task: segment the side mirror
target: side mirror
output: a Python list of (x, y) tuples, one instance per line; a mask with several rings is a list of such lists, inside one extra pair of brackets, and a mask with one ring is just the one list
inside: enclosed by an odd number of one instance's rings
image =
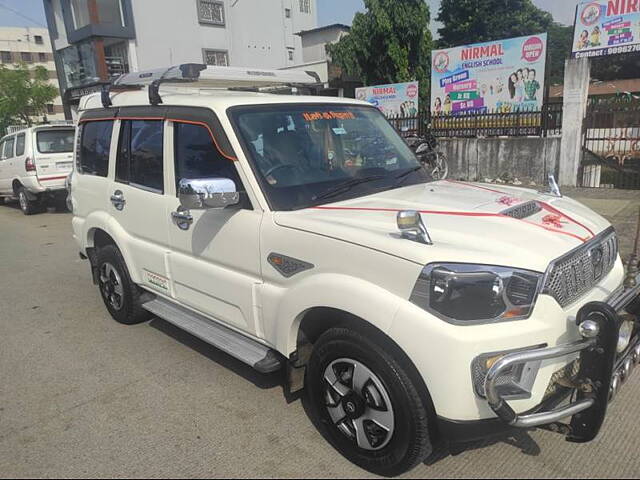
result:
[(192, 210), (221, 209), (229, 206), (238, 204), (240, 201), (240, 195), (233, 180), (225, 178), (213, 178), (211, 179), (185, 179), (181, 180), (178, 186), (178, 195), (181, 206), (184, 210)]

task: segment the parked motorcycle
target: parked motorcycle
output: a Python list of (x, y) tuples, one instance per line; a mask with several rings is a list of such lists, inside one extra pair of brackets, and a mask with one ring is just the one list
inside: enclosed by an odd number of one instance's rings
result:
[(420, 161), (429, 171), (434, 180), (443, 180), (447, 178), (448, 174), (448, 162), (446, 156), (443, 152), (438, 150), (438, 145), (437, 138), (430, 133), (428, 133), (423, 136), (412, 135), (405, 138), (406, 143), (414, 152)]

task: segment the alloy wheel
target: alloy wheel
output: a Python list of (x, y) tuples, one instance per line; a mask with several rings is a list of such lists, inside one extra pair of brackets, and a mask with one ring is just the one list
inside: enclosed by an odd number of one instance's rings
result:
[(101, 291), (104, 297), (112, 308), (118, 311), (122, 309), (124, 302), (124, 291), (120, 275), (114, 266), (109, 263), (105, 263), (100, 267), (99, 276), (99, 282)]
[(390, 397), (380, 379), (367, 367), (357, 360), (344, 358), (331, 362), (326, 368), (324, 373), (325, 391), (325, 404), (331, 419), (340, 432), (355, 443), (359, 448), (370, 451), (380, 450), (388, 444), (393, 436), (395, 419)]

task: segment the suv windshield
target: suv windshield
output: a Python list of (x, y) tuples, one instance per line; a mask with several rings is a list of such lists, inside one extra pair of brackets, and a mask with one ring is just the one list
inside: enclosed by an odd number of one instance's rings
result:
[(289, 104), (289, 105), (239, 107), (230, 109), (232, 119), (259, 180), (274, 210), (294, 210), (362, 196), (403, 186), (430, 181), (430, 177), (401, 138), (378, 110), (372, 107), (348, 105)]
[(43, 130), (36, 133), (38, 151), (45, 154), (58, 153), (68, 153), (73, 152), (75, 131), (73, 130)]

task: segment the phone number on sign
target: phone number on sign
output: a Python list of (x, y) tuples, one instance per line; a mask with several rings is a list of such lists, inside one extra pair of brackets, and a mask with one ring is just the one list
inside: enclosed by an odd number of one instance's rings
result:
[(595, 57), (603, 56), (626, 53), (640, 52), (640, 43), (635, 45), (630, 45), (624, 46), (614, 47), (598, 50), (583, 52), (575, 52), (574, 55), (575, 58)]

